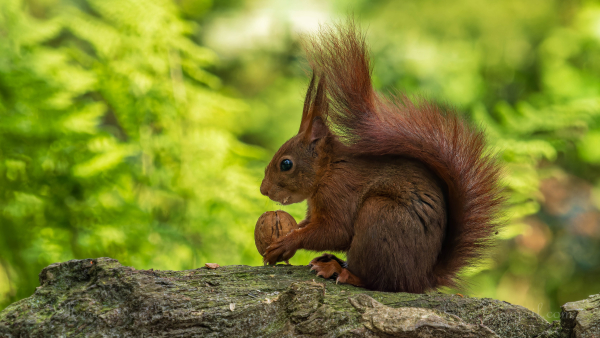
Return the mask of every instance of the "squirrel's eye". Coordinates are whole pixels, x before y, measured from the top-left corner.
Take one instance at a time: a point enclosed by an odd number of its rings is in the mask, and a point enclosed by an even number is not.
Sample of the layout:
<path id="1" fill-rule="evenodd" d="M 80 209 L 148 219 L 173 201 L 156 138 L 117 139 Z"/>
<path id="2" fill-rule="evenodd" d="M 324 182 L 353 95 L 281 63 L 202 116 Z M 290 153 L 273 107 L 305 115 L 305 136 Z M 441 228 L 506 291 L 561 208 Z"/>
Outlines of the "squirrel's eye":
<path id="1" fill-rule="evenodd" d="M 288 159 L 285 159 L 281 162 L 280 167 L 281 171 L 287 171 L 291 169 L 293 165 L 292 161 Z"/>

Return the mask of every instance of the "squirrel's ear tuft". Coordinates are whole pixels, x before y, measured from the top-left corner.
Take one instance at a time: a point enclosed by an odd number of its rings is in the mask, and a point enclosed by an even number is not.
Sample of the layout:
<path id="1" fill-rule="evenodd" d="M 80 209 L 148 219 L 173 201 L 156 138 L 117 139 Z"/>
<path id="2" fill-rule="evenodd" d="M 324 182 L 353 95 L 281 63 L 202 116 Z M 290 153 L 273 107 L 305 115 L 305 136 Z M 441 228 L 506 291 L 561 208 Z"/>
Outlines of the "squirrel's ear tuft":
<path id="1" fill-rule="evenodd" d="M 311 115 L 313 95 L 315 83 L 315 73 L 313 72 L 310 83 L 307 90 L 306 96 L 304 102 L 302 117 L 300 126 L 299 133 L 305 132 L 310 123 L 311 119 Z"/>
<path id="2" fill-rule="evenodd" d="M 316 90 L 313 97 L 315 75 L 313 74 L 305 100 L 303 116 L 299 133 L 304 132 L 304 138 L 312 142 L 316 139 L 320 138 L 327 134 L 328 130 L 324 120 L 327 116 L 328 108 L 327 96 L 325 86 L 325 77 L 320 77 Z"/>
<path id="3" fill-rule="evenodd" d="M 325 122 L 322 117 L 319 116 L 314 118 L 311 125 L 311 129 L 310 138 L 309 140 L 311 143 L 324 137 L 329 133 L 329 130 Z"/>

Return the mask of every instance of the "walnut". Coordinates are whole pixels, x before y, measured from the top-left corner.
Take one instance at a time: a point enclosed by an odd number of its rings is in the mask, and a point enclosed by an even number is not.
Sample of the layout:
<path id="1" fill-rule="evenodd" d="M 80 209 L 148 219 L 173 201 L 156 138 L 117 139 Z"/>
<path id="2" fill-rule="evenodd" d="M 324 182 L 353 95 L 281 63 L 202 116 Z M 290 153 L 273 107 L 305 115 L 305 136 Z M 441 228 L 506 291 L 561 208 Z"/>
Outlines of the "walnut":
<path id="1" fill-rule="evenodd" d="M 268 246 L 278 238 L 286 235 L 295 229 L 299 229 L 297 223 L 293 217 L 285 211 L 279 210 L 275 211 L 269 211 L 262 214 L 256 224 L 254 235 L 255 239 L 255 243 L 259 253 L 264 256 L 264 254 Z"/>

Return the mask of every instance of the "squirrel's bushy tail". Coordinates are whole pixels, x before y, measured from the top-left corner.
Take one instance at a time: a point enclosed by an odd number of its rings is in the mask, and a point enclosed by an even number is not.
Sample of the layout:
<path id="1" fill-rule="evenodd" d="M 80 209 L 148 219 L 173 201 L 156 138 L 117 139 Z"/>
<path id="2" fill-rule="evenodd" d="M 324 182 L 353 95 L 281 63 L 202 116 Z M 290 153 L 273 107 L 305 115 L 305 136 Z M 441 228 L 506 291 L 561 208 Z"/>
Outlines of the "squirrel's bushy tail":
<path id="1" fill-rule="evenodd" d="M 369 57 L 364 37 L 357 31 L 354 22 L 325 28 L 304 44 L 314 73 L 325 80 L 329 107 L 327 122 L 338 136 L 350 144 L 350 148 L 357 154 L 406 156 L 417 159 L 428 165 L 446 183 L 448 221 L 446 236 L 433 272 L 437 286 L 456 286 L 458 272 L 482 256 L 482 249 L 490 245 L 490 239 L 498 227 L 498 213 L 503 200 L 499 183 L 500 169 L 495 157 L 485 153 L 485 139 L 484 134 L 450 111 L 446 111 L 424 100 L 413 101 L 405 96 L 383 98 L 372 89 Z"/>

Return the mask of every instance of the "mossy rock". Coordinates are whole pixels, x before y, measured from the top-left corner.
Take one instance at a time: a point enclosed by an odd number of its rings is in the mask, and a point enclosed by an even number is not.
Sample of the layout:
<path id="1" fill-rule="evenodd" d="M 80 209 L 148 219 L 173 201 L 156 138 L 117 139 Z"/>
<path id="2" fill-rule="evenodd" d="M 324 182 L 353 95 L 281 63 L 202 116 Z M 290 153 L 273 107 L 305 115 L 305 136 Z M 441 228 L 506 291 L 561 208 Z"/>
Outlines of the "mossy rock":
<path id="1" fill-rule="evenodd" d="M 0 337 L 53 337 L 60 336 L 103 337 L 110 336 L 129 337 L 177 336 L 228 337 L 318 337 L 370 337 L 374 336 L 437 337 L 434 325 L 466 336 L 472 336 L 527 337 L 547 337 L 571 332 L 572 328 L 549 323 L 537 314 L 522 307 L 497 300 L 473 298 L 441 293 L 419 294 L 375 292 L 318 278 L 304 266 L 277 265 L 273 267 L 227 266 L 214 269 L 203 268 L 181 271 L 138 270 L 121 265 L 117 260 L 104 258 L 71 261 L 50 265 L 40 273 L 40 285 L 32 296 L 14 303 L 0 313 Z M 415 325 L 423 315 L 426 323 L 444 323 L 429 325 Z M 408 326 L 387 325 L 404 320 Z M 598 311 L 590 315 L 597 319 Z M 440 331 L 447 337 L 449 331 Z"/>

